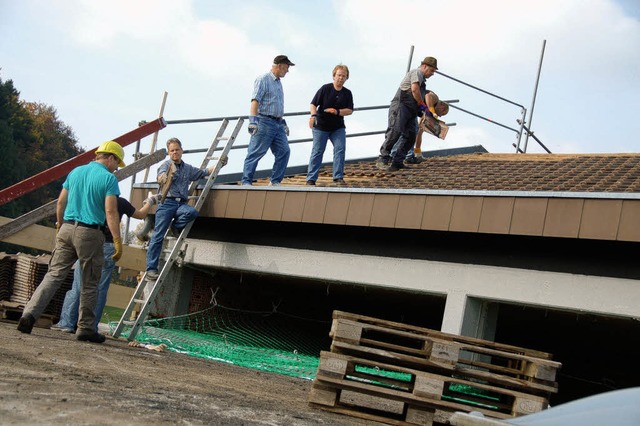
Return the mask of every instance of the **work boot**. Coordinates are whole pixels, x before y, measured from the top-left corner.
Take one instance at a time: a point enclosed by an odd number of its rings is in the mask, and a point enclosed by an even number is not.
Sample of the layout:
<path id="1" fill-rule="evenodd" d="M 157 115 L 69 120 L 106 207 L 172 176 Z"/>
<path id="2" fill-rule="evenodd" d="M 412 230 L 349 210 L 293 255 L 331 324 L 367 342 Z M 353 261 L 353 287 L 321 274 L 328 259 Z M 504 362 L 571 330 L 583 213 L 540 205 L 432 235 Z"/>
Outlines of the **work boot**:
<path id="1" fill-rule="evenodd" d="M 84 333 L 77 334 L 77 340 L 82 341 L 86 341 L 94 343 L 103 343 L 106 339 L 104 335 L 96 332 L 82 332 Z"/>
<path id="2" fill-rule="evenodd" d="M 383 158 L 378 158 L 376 162 L 376 166 L 377 168 L 382 170 L 386 170 L 389 164 L 389 161 Z"/>
<path id="3" fill-rule="evenodd" d="M 316 181 L 312 180 L 307 180 L 306 183 L 306 185 L 313 186 L 317 185 L 316 184 Z"/>
<path id="4" fill-rule="evenodd" d="M 419 164 L 423 162 L 424 160 L 425 159 L 421 156 L 413 156 L 409 158 L 406 158 L 404 161 L 405 164 Z"/>
<path id="5" fill-rule="evenodd" d="M 340 185 L 346 185 L 346 183 L 343 178 L 337 178 L 333 180 L 334 183 Z"/>
<path id="6" fill-rule="evenodd" d="M 398 164 L 396 164 L 394 163 L 387 167 L 386 170 L 388 172 L 395 172 L 405 167 L 402 163 Z"/>
<path id="7" fill-rule="evenodd" d="M 35 319 L 31 314 L 24 314 L 20 319 L 18 323 L 17 330 L 21 332 L 26 334 L 30 334 L 31 333 L 36 320 Z"/>

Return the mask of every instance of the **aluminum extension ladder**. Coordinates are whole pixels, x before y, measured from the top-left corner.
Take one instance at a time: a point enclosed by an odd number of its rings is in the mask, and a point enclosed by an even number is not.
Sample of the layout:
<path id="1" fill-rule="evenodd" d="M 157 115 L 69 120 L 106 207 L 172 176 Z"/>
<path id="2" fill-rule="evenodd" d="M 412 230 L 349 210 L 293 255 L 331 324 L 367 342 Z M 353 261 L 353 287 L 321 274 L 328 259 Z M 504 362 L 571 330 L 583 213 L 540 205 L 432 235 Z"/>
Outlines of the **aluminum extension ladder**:
<path id="1" fill-rule="evenodd" d="M 141 305 L 140 311 L 127 338 L 129 341 L 133 340 L 141 328 L 158 293 L 174 264 L 180 257 L 184 256 L 183 246 L 194 221 L 192 221 L 183 229 L 170 248 L 168 258 L 162 267 L 156 280 L 147 280 L 145 272 L 138 285 L 112 336 L 118 338 L 126 325 L 131 325 L 130 319 L 137 303 Z M 206 168 L 210 160 L 215 159 L 217 162 L 212 172 L 208 177 L 204 187 L 198 196 L 194 208 L 199 211 L 203 204 L 220 170 L 225 164 L 230 150 L 243 124 L 244 120 L 240 117 L 230 137 L 223 137 L 229 122 L 227 118 L 223 120 L 221 126 L 208 151 L 200 168 Z M 219 158 L 211 157 L 221 140 L 228 140 Z M 189 191 L 190 198 L 195 198 L 190 195 L 195 192 L 198 182 L 192 182 Z M 145 289 L 150 288 L 145 298 Z"/>

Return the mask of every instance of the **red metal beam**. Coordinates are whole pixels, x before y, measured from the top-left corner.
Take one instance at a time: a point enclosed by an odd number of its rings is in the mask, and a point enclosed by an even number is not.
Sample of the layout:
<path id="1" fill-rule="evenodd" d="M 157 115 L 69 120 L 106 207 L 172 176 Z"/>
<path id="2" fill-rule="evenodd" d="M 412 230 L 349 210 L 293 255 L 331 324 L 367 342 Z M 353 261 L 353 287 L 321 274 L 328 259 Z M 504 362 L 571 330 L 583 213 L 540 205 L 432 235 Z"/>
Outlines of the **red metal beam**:
<path id="1" fill-rule="evenodd" d="M 95 151 L 98 147 L 92 149 L 66 161 L 48 169 L 7 188 L 0 190 L 0 206 L 18 198 L 23 195 L 65 176 L 76 167 L 91 162 L 95 157 Z M 114 140 L 124 147 L 166 127 L 166 123 L 163 118 L 158 118 L 112 140 Z"/>

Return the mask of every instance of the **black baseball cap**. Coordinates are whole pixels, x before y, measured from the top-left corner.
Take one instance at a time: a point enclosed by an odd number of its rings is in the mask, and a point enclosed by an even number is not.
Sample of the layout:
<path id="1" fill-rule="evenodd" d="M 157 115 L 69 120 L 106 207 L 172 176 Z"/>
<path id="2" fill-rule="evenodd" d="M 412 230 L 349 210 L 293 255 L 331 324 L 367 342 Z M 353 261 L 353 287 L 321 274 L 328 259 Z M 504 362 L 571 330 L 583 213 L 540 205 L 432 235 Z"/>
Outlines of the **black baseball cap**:
<path id="1" fill-rule="evenodd" d="M 291 62 L 287 56 L 285 55 L 279 55 L 275 57 L 273 63 L 277 65 L 278 64 L 285 64 L 287 65 L 294 66 L 295 64 Z"/>

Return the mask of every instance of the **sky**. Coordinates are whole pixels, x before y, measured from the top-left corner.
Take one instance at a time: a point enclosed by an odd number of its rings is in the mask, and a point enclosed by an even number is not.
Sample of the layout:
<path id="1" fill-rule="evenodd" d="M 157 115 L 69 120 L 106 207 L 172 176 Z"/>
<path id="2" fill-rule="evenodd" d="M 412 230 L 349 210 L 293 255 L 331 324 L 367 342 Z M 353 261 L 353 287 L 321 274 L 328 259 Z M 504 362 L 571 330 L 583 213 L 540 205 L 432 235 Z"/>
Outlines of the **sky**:
<path id="1" fill-rule="evenodd" d="M 283 80 L 286 112 L 308 112 L 310 100 L 321 85 L 331 82 L 333 66 L 344 63 L 351 71 L 345 86 L 352 91 L 356 107 L 388 105 L 408 67 L 415 68 L 425 56 L 436 56 L 440 72 L 427 80 L 427 88 L 461 108 L 487 118 L 490 122 L 452 108 L 445 121 L 453 124 L 445 141 L 425 135 L 422 151 L 480 145 L 492 153 L 514 153 L 517 133 L 493 123 L 517 129 L 524 107 L 527 125 L 552 153 L 639 153 L 640 113 L 640 0 L 456 0 L 442 1 L 420 0 L 261 1 L 177 0 L 0 0 L 0 79 L 13 81 L 23 100 L 54 106 L 61 120 L 72 128 L 80 144 L 87 150 L 136 128 L 139 121 L 158 118 L 163 97 L 167 93 L 163 117 L 172 120 L 248 115 L 254 78 L 269 71 L 274 56 L 285 53 L 295 64 Z M 208 148 L 218 129 L 219 123 L 171 124 L 157 135 L 160 148 L 171 137 L 180 137 L 185 149 Z M 386 110 L 358 111 L 345 119 L 348 133 L 383 131 L 387 124 Z M 376 157 L 384 137 L 379 135 L 347 139 L 347 159 Z M 292 139 L 311 138 L 307 115 L 288 118 Z M 312 143 L 293 144 L 289 166 L 307 165 Z M 239 172 L 247 150 L 232 150 L 229 163 L 222 173 Z M 533 138 L 522 137 L 519 144 L 530 153 L 545 153 Z M 271 168 L 274 158 L 268 153 L 257 166 L 259 170 Z M 246 145 L 250 138 L 244 126 L 235 145 Z M 190 154 L 184 160 L 198 166 L 203 158 Z M 126 162 L 130 162 L 135 149 L 133 144 L 125 148 Z M 144 138 L 141 151 L 149 152 L 152 137 Z M 331 161 L 330 146 L 323 159 Z"/>

